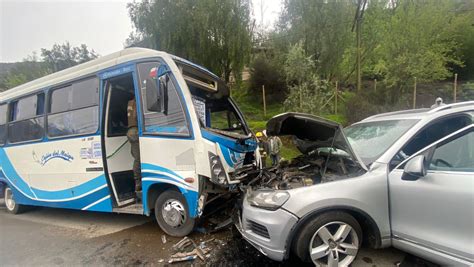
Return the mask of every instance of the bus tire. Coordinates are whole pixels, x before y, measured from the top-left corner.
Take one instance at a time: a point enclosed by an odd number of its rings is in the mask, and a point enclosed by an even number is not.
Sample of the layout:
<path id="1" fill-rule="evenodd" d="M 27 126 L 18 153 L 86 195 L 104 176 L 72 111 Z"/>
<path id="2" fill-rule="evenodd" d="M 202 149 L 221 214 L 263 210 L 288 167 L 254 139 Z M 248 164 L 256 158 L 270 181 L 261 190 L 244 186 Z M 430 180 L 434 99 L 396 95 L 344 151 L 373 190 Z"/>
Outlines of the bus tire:
<path id="1" fill-rule="evenodd" d="M 178 237 L 182 237 L 187 235 L 192 232 L 195 223 L 195 219 L 190 216 L 188 206 L 186 200 L 181 192 L 173 190 L 168 190 L 161 193 L 156 200 L 155 205 L 155 217 L 161 229 L 168 235 Z"/>
<path id="2" fill-rule="evenodd" d="M 26 207 L 17 203 L 16 202 L 13 197 L 13 192 L 10 187 L 6 186 L 4 188 L 4 200 L 6 208 L 8 212 L 14 214 L 18 214 L 22 213 L 25 209 Z"/>

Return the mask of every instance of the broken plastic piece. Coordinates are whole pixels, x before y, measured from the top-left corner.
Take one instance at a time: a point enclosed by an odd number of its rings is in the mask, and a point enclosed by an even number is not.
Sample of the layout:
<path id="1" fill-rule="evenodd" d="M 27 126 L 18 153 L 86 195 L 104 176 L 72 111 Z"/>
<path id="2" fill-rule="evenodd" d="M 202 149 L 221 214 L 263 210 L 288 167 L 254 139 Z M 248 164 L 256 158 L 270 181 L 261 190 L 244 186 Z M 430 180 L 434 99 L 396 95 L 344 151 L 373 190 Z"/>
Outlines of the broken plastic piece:
<path id="1" fill-rule="evenodd" d="M 189 261 L 194 260 L 198 257 L 195 255 L 193 256 L 188 256 L 180 258 L 172 258 L 167 262 L 169 263 L 173 263 L 178 262 Z"/>

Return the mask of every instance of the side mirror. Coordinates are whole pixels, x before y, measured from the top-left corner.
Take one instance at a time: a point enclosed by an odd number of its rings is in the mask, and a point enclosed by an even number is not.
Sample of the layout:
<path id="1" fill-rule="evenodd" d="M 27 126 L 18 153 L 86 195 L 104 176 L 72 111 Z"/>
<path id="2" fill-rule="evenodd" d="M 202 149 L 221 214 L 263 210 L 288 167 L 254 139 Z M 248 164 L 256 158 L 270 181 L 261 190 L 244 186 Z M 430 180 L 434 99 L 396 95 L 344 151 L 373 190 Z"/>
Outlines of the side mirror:
<path id="1" fill-rule="evenodd" d="M 155 79 L 149 77 L 146 81 L 146 101 L 148 111 L 161 112 L 167 115 L 168 109 L 168 89 L 169 75 L 166 73 Z"/>
<path id="2" fill-rule="evenodd" d="M 418 155 L 409 160 L 406 164 L 404 170 L 404 172 L 402 176 L 402 180 L 413 181 L 417 180 L 422 177 L 426 176 L 426 172 L 425 156 L 423 155 Z"/>

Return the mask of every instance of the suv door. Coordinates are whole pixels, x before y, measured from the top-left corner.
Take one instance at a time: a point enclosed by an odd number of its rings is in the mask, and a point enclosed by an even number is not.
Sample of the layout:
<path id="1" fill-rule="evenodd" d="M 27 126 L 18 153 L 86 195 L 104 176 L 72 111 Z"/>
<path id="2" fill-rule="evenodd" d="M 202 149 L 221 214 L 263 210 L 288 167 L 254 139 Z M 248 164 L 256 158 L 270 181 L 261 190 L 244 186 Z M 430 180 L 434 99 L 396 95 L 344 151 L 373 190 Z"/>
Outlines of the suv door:
<path id="1" fill-rule="evenodd" d="M 403 180 L 404 166 L 409 159 L 393 170 L 389 175 L 389 191 L 391 224 L 394 246 L 432 260 L 446 264 L 472 263 L 474 256 L 473 237 L 474 227 L 474 123 L 444 138 L 419 152 L 414 154 L 410 159 L 418 155 L 425 155 L 425 161 L 426 175 L 415 180 Z M 463 260 L 453 262 L 453 257 Z"/>

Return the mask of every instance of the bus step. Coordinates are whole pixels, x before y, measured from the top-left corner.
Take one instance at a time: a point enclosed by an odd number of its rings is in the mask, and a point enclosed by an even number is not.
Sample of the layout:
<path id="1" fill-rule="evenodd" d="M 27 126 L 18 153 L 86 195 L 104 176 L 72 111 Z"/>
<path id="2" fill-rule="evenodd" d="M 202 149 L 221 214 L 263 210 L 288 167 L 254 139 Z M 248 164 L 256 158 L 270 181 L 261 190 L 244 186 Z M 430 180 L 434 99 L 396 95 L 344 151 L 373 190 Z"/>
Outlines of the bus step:
<path id="1" fill-rule="evenodd" d="M 117 208 L 113 208 L 113 212 L 131 214 L 138 214 L 142 215 L 144 214 L 143 209 L 143 205 L 141 204 L 133 204 L 128 206 Z"/>

